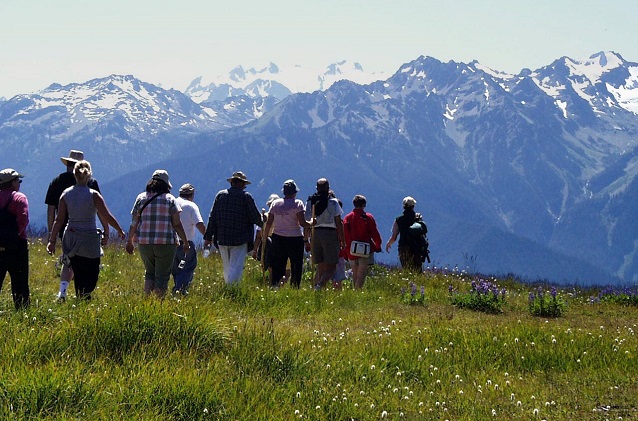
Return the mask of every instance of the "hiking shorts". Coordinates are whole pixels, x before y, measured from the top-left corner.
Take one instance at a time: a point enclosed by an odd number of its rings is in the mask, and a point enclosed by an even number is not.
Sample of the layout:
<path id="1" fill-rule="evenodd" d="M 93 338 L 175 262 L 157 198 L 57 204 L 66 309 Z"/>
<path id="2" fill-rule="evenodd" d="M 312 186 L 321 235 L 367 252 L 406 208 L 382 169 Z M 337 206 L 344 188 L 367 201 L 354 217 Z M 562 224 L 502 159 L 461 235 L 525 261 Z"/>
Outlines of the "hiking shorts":
<path id="1" fill-rule="evenodd" d="M 314 263 L 317 264 L 321 263 L 330 264 L 337 264 L 339 259 L 340 249 L 340 245 L 336 229 L 324 228 L 316 228 L 314 231 L 314 236 L 311 245 L 311 251 Z"/>

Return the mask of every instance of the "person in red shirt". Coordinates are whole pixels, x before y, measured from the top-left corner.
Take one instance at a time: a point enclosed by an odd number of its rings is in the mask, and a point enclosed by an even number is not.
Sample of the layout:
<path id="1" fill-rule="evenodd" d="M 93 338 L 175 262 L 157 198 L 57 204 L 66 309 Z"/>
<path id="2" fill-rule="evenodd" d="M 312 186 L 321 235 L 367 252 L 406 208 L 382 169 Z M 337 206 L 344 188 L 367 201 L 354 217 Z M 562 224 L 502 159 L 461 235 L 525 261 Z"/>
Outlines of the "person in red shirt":
<path id="1" fill-rule="evenodd" d="M 374 252 L 381 252 L 382 239 L 376 225 L 376 221 L 372 215 L 364 210 L 367 203 L 366 198 L 362 195 L 357 194 L 353 199 L 354 210 L 344 218 L 343 223 L 348 255 L 348 259 L 352 268 L 354 289 L 358 289 L 362 288 L 368 271 L 368 267 L 374 263 Z M 355 256 L 351 254 L 351 246 L 353 241 L 360 241 L 370 244 L 370 254 L 366 257 Z"/>
<path id="2" fill-rule="evenodd" d="M 16 238 L 10 239 L 6 244 L 0 245 L 0 291 L 7 272 L 9 273 L 11 280 L 12 296 L 16 310 L 28 307 L 30 303 L 30 295 L 28 282 L 29 262 L 28 253 L 27 230 L 29 219 L 29 210 L 27 197 L 19 191 L 22 180 L 24 176 L 13 169 L 8 168 L 0 171 L 0 209 L 7 211 L 7 216 L 13 220 L 14 216 L 17 227 Z M 3 228 L 7 227 L 14 222 L 3 221 Z"/>

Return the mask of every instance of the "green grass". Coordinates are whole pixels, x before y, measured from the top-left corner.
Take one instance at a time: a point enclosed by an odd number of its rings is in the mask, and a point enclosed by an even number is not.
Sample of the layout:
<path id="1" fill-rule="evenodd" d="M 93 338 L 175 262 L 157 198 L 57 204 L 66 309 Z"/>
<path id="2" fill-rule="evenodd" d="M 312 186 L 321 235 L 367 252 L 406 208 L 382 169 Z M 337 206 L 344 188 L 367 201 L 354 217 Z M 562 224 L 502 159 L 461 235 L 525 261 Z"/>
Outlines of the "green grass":
<path id="1" fill-rule="evenodd" d="M 567 306 L 558 317 L 537 317 L 529 312 L 529 294 L 534 288 L 511 279 L 489 280 L 508 291 L 497 315 L 452 305 L 449 289 L 468 292 L 472 280 L 460 273 L 414 275 L 375 267 L 362 290 L 356 291 L 346 284 L 342 291 L 313 291 L 306 279 L 299 291 L 288 286 L 275 290 L 265 287 L 257 264 L 248 260 L 242 285 L 230 289 L 223 284 L 219 257 L 202 258 L 189 296 L 160 300 L 143 297 L 143 269 L 139 256 L 128 256 L 121 248 L 107 247 L 98 288 L 91 302 L 54 303 L 58 282 L 54 261 L 39 242 L 31 244 L 31 273 L 32 307 L 19 313 L 13 309 L 8 278 L 0 296 L 0 328 L 4 337 L 0 344 L 0 419 L 25 420 L 289 420 L 448 419 L 452 420 L 507 419 L 638 419 L 638 342 L 635 335 L 638 308 L 609 301 L 590 302 L 593 291 L 558 289 Z M 418 288 L 414 301 L 410 295 L 413 283 Z"/>

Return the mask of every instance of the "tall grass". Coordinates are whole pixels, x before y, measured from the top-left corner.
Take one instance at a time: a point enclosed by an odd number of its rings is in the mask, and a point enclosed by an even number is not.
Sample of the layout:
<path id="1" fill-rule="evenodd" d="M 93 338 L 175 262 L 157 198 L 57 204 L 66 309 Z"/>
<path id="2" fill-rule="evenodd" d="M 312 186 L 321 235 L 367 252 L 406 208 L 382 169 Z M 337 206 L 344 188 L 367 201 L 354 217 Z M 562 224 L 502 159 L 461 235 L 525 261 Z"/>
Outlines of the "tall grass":
<path id="1" fill-rule="evenodd" d="M 189 295 L 160 300 L 145 298 L 142 292 L 143 269 L 139 257 L 126 255 L 120 248 L 108 247 L 94 301 L 54 304 L 57 282 L 53 258 L 48 257 L 41 243 L 31 244 L 31 281 L 33 306 L 16 313 L 6 286 L 0 298 L 0 327 L 4 337 L 0 344 L 0 419 L 190 420 L 219 419 L 274 420 L 301 419 L 322 420 L 361 419 L 613 419 L 638 417 L 637 341 L 635 335 L 638 308 L 611 301 L 589 299 L 597 292 L 574 289 L 557 291 L 570 304 L 559 317 L 543 318 L 529 313 L 529 293 L 536 289 L 509 279 L 498 279 L 498 286 L 507 289 L 507 300 L 500 303 L 500 314 L 491 314 L 451 304 L 449 286 L 458 291 L 471 291 L 471 278 L 459 272 L 412 274 L 375 267 L 362 290 L 353 290 L 347 282 L 342 290 L 314 291 L 306 279 L 299 290 L 286 286 L 277 290 L 267 288 L 257 265 L 249 260 L 241 286 L 229 288 L 224 285 L 218 256 L 202 259 Z M 420 299 L 423 285 L 423 305 L 413 305 L 412 285 L 419 286 L 413 297 Z"/>

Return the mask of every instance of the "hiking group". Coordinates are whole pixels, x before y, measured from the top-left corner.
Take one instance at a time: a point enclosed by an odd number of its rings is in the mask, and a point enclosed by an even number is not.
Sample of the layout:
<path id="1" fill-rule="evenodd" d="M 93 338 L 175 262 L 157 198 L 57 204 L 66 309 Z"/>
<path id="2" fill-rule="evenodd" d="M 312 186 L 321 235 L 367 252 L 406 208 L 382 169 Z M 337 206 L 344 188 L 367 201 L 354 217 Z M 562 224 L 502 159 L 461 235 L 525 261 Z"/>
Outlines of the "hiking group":
<path id="1" fill-rule="evenodd" d="M 338 289 L 345 276 L 346 261 L 350 264 L 354 289 L 362 288 L 370 265 L 374 264 L 374 253 L 382 252 L 382 241 L 374 217 L 365 211 L 367 201 L 363 195 L 356 194 L 352 201 L 354 209 L 343 218 L 343 204 L 334 194 L 326 178 L 320 178 L 316 184 L 316 191 L 304 202 L 296 197 L 300 190 L 293 179 L 285 180 L 282 188 L 283 198 L 273 193 L 266 203 L 268 209 L 259 210 L 251 194 L 244 189 L 251 183 L 242 171 L 234 172 L 227 180 L 231 186 L 216 193 L 206 225 L 194 200 L 195 188 L 191 183 L 181 186 L 178 197 L 172 196 L 169 175 L 165 170 L 156 170 L 133 203 L 131 223 L 127 234 L 110 211 L 92 174 L 91 166 L 81 151 L 72 150 L 67 157 L 60 158 L 67 169 L 52 180 L 46 193 L 48 238 L 46 251 L 55 256 L 57 239 L 61 240 L 62 252 L 58 303 L 66 300 L 70 283 L 73 279 L 78 299 L 90 299 L 98 280 L 102 247 L 109 243 L 111 226 L 115 229 L 119 238 L 126 241 L 125 250 L 132 255 L 137 247 L 145 269 L 143 292 L 161 297 L 166 295 L 171 274 L 174 279 L 173 293 L 187 294 L 197 265 L 197 254 L 194 241 L 197 230 L 203 235 L 205 258 L 210 252 L 211 245 L 217 249 L 221 258 L 225 284 L 237 284 L 242 278 L 246 255 L 251 254 L 260 261 L 272 287 L 277 289 L 289 279 L 291 287 L 300 288 L 305 252 L 309 252 L 316 269 L 312 283 L 315 289 L 322 289 L 330 283 Z M 0 172 L 0 290 L 7 272 L 11 278 L 12 296 L 16 309 L 27 307 L 29 303 L 27 229 L 29 221 L 29 209 L 27 197 L 19 191 L 24 175 L 8 167 Z M 403 199 L 403 213 L 394 220 L 391 237 L 386 244 L 387 253 L 398 237 L 398 252 L 401 265 L 404 269 L 421 271 L 423 262 L 428 259 L 427 228 L 420 214 L 413 211 L 417 201 L 409 196 Z M 97 228 L 96 217 L 101 221 L 102 229 Z"/>

